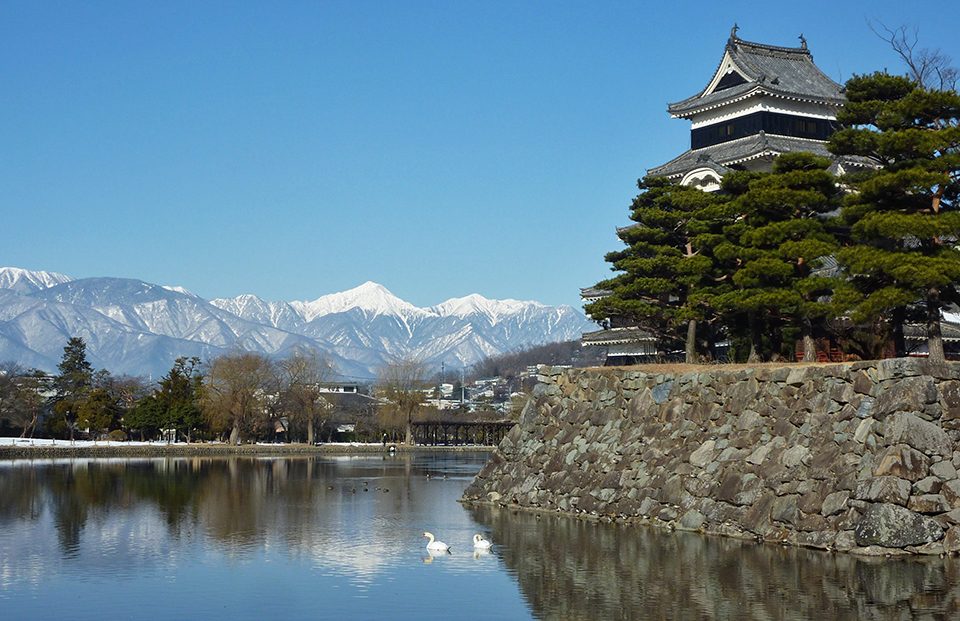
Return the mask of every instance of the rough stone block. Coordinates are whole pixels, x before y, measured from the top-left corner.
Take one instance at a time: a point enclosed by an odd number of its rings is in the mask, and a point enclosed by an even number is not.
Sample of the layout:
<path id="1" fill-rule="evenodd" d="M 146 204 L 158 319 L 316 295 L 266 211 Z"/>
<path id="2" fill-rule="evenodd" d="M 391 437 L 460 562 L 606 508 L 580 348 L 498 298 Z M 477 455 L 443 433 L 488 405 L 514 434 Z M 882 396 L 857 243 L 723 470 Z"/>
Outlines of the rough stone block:
<path id="1" fill-rule="evenodd" d="M 951 461 L 944 460 L 930 466 L 930 470 L 931 474 L 944 481 L 950 481 L 958 478 L 957 470 L 954 466 Z"/>
<path id="2" fill-rule="evenodd" d="M 945 498 L 952 508 L 960 508 L 960 480 L 953 480 L 944 483 L 940 491 L 941 495 Z"/>
<path id="3" fill-rule="evenodd" d="M 873 476 L 894 476 L 914 482 L 922 479 L 927 476 L 929 472 L 930 460 L 926 455 L 906 444 L 900 444 L 889 447 L 876 456 L 875 464 L 873 472 Z"/>
<path id="4" fill-rule="evenodd" d="M 788 468 L 794 468 L 804 463 L 810 456 L 810 449 L 802 445 L 798 445 L 785 450 L 781 455 L 781 463 Z"/>
<path id="5" fill-rule="evenodd" d="M 845 530 L 838 533 L 837 534 L 834 545 L 835 549 L 846 552 L 852 549 L 856 546 L 856 541 L 854 532 L 851 530 Z"/>
<path id="6" fill-rule="evenodd" d="M 810 514 L 820 514 L 824 500 L 823 484 L 814 489 L 809 491 L 801 496 L 798 506 L 801 511 Z"/>
<path id="7" fill-rule="evenodd" d="M 954 380 L 949 380 L 940 383 L 939 387 L 940 395 L 940 403 L 942 410 L 942 418 L 946 421 L 953 421 L 960 420 L 960 381 Z"/>
<path id="8" fill-rule="evenodd" d="M 854 440 L 859 443 L 863 444 L 871 431 L 876 420 L 871 417 L 867 417 L 859 423 L 854 433 Z"/>
<path id="9" fill-rule="evenodd" d="M 796 523 L 799 516 L 798 504 L 799 496 L 795 494 L 776 498 L 772 503 L 770 516 L 774 520 L 781 522 L 792 524 Z"/>
<path id="10" fill-rule="evenodd" d="M 748 451 L 731 446 L 729 446 L 723 450 L 717 458 L 717 461 L 722 462 L 734 461 L 743 457 Z"/>
<path id="11" fill-rule="evenodd" d="M 691 465 L 702 468 L 712 461 L 715 455 L 716 451 L 715 452 L 716 441 L 711 439 L 706 441 L 690 455 L 689 460 Z"/>
<path id="12" fill-rule="evenodd" d="M 943 496 L 939 494 L 924 494 L 920 495 L 911 496 L 908 501 L 907 508 L 918 513 L 927 514 L 935 514 L 947 512 L 952 508 Z"/>
<path id="13" fill-rule="evenodd" d="M 739 430 L 753 430 L 760 424 L 760 416 L 756 411 L 750 410 L 746 410 L 741 412 L 741 413 L 737 418 L 735 427 Z"/>
<path id="14" fill-rule="evenodd" d="M 894 358 L 881 360 L 875 363 L 876 375 L 877 380 L 881 382 L 887 381 L 893 379 L 916 376 L 921 374 L 919 361 L 909 358 Z"/>
<path id="15" fill-rule="evenodd" d="M 854 371 L 852 378 L 852 388 L 857 394 L 870 395 L 874 387 L 874 384 L 866 373 L 862 371 Z"/>
<path id="16" fill-rule="evenodd" d="M 654 401 L 658 406 L 666 402 L 674 385 L 674 380 L 668 380 L 654 386 L 651 391 L 651 395 Z"/>
<path id="17" fill-rule="evenodd" d="M 938 541 L 920 545 L 922 546 L 910 546 L 906 548 L 909 552 L 920 555 L 934 556 L 938 556 L 944 553 L 944 544 L 942 541 Z"/>
<path id="18" fill-rule="evenodd" d="M 949 436 L 939 425 L 923 420 L 915 415 L 907 413 L 898 413 L 891 416 L 884 421 L 883 434 L 887 444 L 894 444 L 905 443 L 920 451 L 932 455 L 953 455 L 953 444 Z"/>
<path id="19" fill-rule="evenodd" d="M 864 418 L 871 417 L 874 409 L 875 401 L 873 398 L 864 398 L 861 402 L 858 408 L 856 416 L 860 418 Z"/>
<path id="20" fill-rule="evenodd" d="M 960 552 L 960 526 L 955 525 L 949 528 L 946 532 L 943 539 L 944 551 L 951 554 Z"/>
<path id="21" fill-rule="evenodd" d="M 926 494 L 935 494 L 939 493 L 943 483 L 942 480 L 935 476 L 928 476 L 916 482 L 913 486 L 912 491 L 915 495 Z"/>
<path id="22" fill-rule="evenodd" d="M 892 548 L 903 548 L 907 546 L 918 546 L 942 539 L 945 534 L 937 522 L 900 506 L 887 503 L 877 503 L 868 508 L 854 530 L 856 541 L 859 546 L 880 546 Z"/>
<path id="23" fill-rule="evenodd" d="M 845 509 L 850 496 L 850 492 L 846 490 L 842 490 L 828 494 L 824 500 L 821 509 L 822 516 L 830 516 L 839 513 Z"/>
<path id="24" fill-rule="evenodd" d="M 717 493 L 717 498 L 738 506 L 750 505 L 758 498 L 762 490 L 762 482 L 758 476 L 752 473 L 742 474 L 730 472 L 722 480 Z"/>
<path id="25" fill-rule="evenodd" d="M 800 386 L 805 383 L 807 374 L 809 367 L 796 367 L 791 369 L 785 380 L 786 384 L 794 386 Z"/>
<path id="26" fill-rule="evenodd" d="M 854 496 L 858 500 L 873 502 L 889 503 L 906 506 L 909 498 L 911 487 L 910 482 L 896 477 L 884 476 L 864 480 L 859 482 Z"/>
<path id="27" fill-rule="evenodd" d="M 706 517 L 701 513 L 694 509 L 690 509 L 679 519 L 679 527 L 686 530 L 694 531 L 700 529 L 706 521 Z"/>
<path id="28" fill-rule="evenodd" d="M 786 441 L 781 437 L 777 437 L 759 447 L 745 459 L 747 462 L 755 465 L 761 465 L 774 449 L 784 445 Z"/>

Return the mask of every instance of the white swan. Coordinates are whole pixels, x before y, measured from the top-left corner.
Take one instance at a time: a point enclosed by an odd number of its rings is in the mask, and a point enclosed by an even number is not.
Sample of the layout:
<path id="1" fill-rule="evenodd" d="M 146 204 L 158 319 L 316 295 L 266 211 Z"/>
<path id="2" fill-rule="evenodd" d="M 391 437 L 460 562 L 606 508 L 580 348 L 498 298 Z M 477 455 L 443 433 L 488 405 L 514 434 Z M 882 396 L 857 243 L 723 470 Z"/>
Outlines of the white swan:
<path id="1" fill-rule="evenodd" d="M 435 536 L 429 532 L 423 532 L 423 536 L 429 539 L 429 541 L 426 547 L 428 551 L 433 551 L 444 552 L 449 551 L 449 547 L 446 543 L 439 541 L 435 540 Z"/>
<path id="2" fill-rule="evenodd" d="M 479 534 L 475 534 L 473 537 L 474 547 L 478 549 L 483 549 L 485 550 L 491 548 L 492 543 L 484 538 Z"/>

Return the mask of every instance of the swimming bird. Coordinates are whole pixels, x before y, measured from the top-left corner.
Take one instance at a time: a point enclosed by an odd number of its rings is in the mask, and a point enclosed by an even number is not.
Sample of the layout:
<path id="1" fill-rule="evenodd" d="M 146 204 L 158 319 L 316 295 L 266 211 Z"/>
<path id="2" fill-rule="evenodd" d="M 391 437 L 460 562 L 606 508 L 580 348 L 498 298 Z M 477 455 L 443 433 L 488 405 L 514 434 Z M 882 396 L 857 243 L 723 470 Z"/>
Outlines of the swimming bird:
<path id="1" fill-rule="evenodd" d="M 479 534 L 475 534 L 473 537 L 474 547 L 478 549 L 488 549 L 492 547 L 492 543 L 484 538 Z"/>
<path id="2" fill-rule="evenodd" d="M 426 547 L 428 551 L 435 551 L 444 552 L 449 551 L 449 547 L 446 543 L 439 541 L 435 540 L 435 536 L 429 532 L 423 532 L 423 537 L 430 539 Z"/>

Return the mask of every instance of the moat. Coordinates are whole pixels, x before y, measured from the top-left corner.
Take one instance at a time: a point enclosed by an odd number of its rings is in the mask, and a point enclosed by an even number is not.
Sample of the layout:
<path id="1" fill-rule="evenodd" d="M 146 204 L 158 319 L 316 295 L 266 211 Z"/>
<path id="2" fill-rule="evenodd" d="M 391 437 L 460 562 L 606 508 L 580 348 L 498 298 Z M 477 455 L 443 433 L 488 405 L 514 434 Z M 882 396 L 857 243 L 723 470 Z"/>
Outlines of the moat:
<path id="1" fill-rule="evenodd" d="M 202 458 L 9 460 L 0 462 L 0 609 L 4 618 L 57 619 L 309 618 L 502 619 L 754 618 L 758 619 L 951 617 L 960 607 L 960 560 L 923 557 L 882 560 L 734 540 L 491 507 L 466 507 L 456 502 L 489 455 L 482 453 L 413 453 L 397 455 Z M 425 551 L 424 529 L 452 545 L 451 554 L 432 556 Z M 495 543 L 490 554 L 473 552 L 471 537 L 477 531 Z"/>

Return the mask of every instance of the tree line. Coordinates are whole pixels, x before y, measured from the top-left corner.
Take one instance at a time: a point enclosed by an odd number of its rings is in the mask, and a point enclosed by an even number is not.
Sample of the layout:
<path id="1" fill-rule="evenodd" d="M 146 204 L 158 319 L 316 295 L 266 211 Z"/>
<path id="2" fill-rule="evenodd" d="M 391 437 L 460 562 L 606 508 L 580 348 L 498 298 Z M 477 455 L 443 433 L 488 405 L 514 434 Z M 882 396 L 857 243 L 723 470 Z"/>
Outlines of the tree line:
<path id="1" fill-rule="evenodd" d="M 329 380 L 333 370 L 325 358 L 313 350 L 296 350 L 284 359 L 273 360 L 256 353 L 242 352 L 221 356 L 204 365 L 197 357 L 178 357 L 169 371 L 153 385 L 143 377 L 115 376 L 104 370 L 95 370 L 87 359 L 85 340 L 74 336 L 67 342 L 55 376 L 11 363 L 0 365 L 0 422 L 11 429 L 19 429 L 22 438 L 38 433 L 56 438 L 74 439 L 79 431 L 92 438 L 156 440 L 165 437 L 171 440 L 224 439 L 236 444 L 245 439 L 274 439 L 280 430 L 285 439 L 293 438 L 312 443 L 331 412 L 331 405 L 321 394 L 323 382 Z"/>
<path id="2" fill-rule="evenodd" d="M 885 345 L 892 341 L 897 355 L 905 355 L 904 325 L 918 321 L 927 327 L 929 359 L 941 362 L 945 357 L 941 332 L 941 309 L 960 303 L 960 204 L 960 97 L 951 84 L 924 85 L 919 76 L 905 77 L 882 72 L 852 78 L 845 84 L 846 103 L 837 114 L 838 127 L 827 147 L 848 169 L 838 177 L 831 172 L 832 160 L 807 153 L 780 154 L 770 172 L 732 171 L 723 177 L 720 191 L 709 193 L 649 176 L 637 182 L 640 192 L 631 205 L 632 225 L 617 231 L 626 248 L 605 255 L 616 275 L 595 285 L 611 294 L 585 307 L 591 318 L 636 324 L 658 337 L 664 349 L 682 349 L 689 363 L 714 356 L 720 342 L 730 343 L 731 359 L 752 362 L 793 356 L 795 342 L 802 342 L 803 360 L 816 360 L 816 339 L 831 338 L 862 359 L 881 357 Z"/>
<path id="3" fill-rule="evenodd" d="M 0 436 L 16 433 L 25 438 L 43 436 L 73 440 L 78 434 L 91 439 L 170 441 L 219 440 L 235 444 L 250 441 L 292 441 L 313 444 L 325 436 L 329 441 L 337 424 L 348 421 L 354 425 L 354 438 L 367 441 L 412 442 L 412 424 L 443 417 L 426 399 L 432 387 L 425 364 L 405 359 L 384 366 L 373 389 L 377 398 L 329 392 L 326 387 L 335 372 L 327 358 L 315 350 L 295 350 L 283 359 L 272 359 L 256 353 L 239 352 L 222 356 L 205 363 L 195 357 L 178 357 L 164 377 L 153 383 L 141 377 L 115 376 L 104 370 L 95 370 L 86 357 L 86 342 L 78 336 L 68 340 L 55 375 L 9 363 L 0 363 Z M 337 405 L 343 397 L 353 398 L 360 405 Z M 458 414 L 462 417 L 485 416 Z"/>

